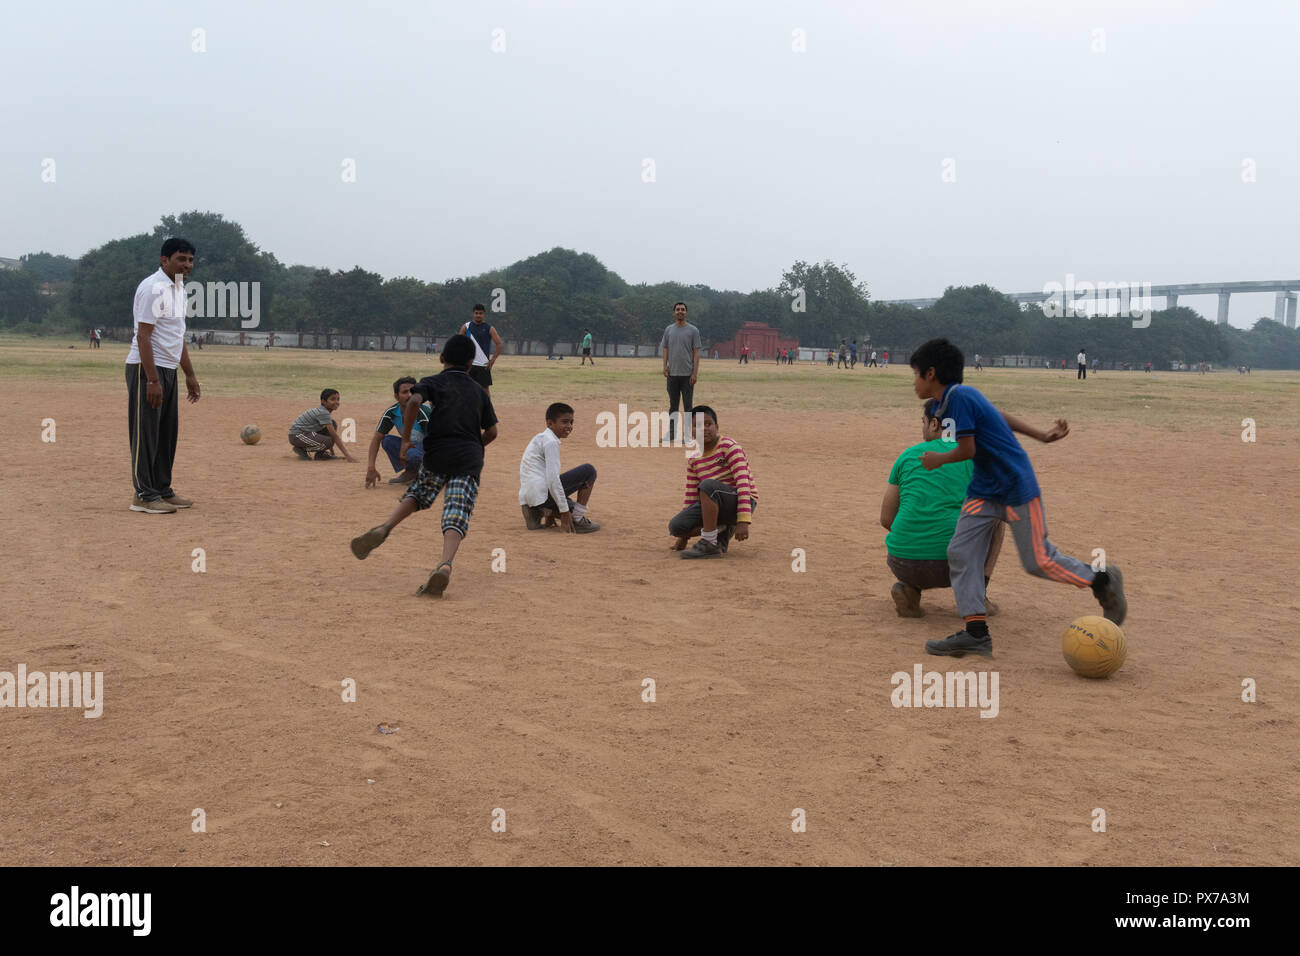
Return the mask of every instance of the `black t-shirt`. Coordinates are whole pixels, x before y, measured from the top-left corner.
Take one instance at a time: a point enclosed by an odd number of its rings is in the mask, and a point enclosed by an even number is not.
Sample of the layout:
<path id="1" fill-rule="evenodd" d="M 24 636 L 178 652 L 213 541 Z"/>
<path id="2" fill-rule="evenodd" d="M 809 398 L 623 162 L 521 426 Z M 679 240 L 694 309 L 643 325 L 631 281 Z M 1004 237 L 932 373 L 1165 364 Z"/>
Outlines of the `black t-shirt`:
<path id="1" fill-rule="evenodd" d="M 470 475 L 478 479 L 485 459 L 481 433 L 499 422 L 487 393 L 462 369 L 448 369 L 435 376 L 427 376 L 412 388 L 412 394 L 418 394 L 432 406 L 424 444 L 424 468 L 429 472 L 451 476 Z"/>

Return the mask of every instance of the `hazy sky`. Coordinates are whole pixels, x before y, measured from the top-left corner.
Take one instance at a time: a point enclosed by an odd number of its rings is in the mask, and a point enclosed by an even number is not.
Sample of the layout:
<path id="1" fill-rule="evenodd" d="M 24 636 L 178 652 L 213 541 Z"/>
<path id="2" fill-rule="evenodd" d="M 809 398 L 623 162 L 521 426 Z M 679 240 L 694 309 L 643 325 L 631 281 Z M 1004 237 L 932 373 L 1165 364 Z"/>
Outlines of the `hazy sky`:
<path id="1" fill-rule="evenodd" d="M 191 209 L 219 211 L 283 261 L 437 280 L 479 273 L 558 245 L 592 253 L 630 282 L 680 281 L 741 290 L 772 287 L 795 259 L 845 262 L 879 299 L 938 295 L 946 285 L 986 282 L 1010 292 L 1064 280 L 1178 282 L 1300 278 L 1300 4 L 1291 0 L 1085 2 L 624 2 L 320 2 L 72 3 L 6 4 L 0 26 L 0 257 L 42 250 L 77 256 L 110 239 L 150 230 L 163 215 Z M 1274 311 L 1272 295 L 1233 296 L 1231 320 L 1240 327 Z M 1182 300 L 1213 318 L 1217 301 L 1209 296 Z M 355 161 L 355 182 L 344 182 L 345 160 Z"/>

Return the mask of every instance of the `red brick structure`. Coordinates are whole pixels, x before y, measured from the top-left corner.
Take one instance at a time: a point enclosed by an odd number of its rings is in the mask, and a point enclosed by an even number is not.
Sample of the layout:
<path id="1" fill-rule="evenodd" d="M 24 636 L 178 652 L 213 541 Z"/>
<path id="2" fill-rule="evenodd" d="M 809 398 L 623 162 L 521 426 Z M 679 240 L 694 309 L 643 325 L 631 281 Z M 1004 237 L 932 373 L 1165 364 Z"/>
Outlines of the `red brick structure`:
<path id="1" fill-rule="evenodd" d="M 745 322 L 731 341 L 716 343 L 704 352 L 708 356 L 715 349 L 720 358 L 738 359 L 745 345 L 750 347 L 750 358 L 754 360 L 775 360 L 779 350 L 798 348 L 798 340 L 791 338 L 781 337 L 779 330 L 758 322 Z"/>

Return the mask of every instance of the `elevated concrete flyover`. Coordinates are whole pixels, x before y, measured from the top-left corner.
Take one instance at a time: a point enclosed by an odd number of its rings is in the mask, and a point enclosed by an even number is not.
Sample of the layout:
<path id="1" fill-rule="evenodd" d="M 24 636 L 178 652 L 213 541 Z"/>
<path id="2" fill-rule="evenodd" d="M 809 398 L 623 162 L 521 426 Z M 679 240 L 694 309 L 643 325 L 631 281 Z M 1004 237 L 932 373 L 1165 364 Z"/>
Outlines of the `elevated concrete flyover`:
<path id="1" fill-rule="evenodd" d="M 1297 293 L 1300 289 L 1300 280 L 1271 280 L 1206 283 L 1188 283 L 1159 285 L 1131 282 L 1110 282 L 1088 283 L 1073 281 L 1074 276 L 1068 276 L 1066 284 L 1054 283 L 1056 287 L 1034 292 L 1006 293 L 1009 298 L 1019 303 L 1042 305 L 1061 295 L 1066 306 L 1072 306 L 1084 297 L 1120 302 L 1125 295 L 1134 298 L 1165 297 L 1167 308 L 1177 307 L 1180 295 L 1219 295 L 1217 323 L 1227 325 L 1230 296 L 1235 294 L 1276 292 L 1274 319 L 1289 328 L 1297 328 Z M 938 301 L 938 297 L 909 299 L 879 300 L 882 304 L 895 304 L 923 308 L 931 307 Z M 1130 303 L 1125 301 L 1120 306 L 1126 310 Z"/>

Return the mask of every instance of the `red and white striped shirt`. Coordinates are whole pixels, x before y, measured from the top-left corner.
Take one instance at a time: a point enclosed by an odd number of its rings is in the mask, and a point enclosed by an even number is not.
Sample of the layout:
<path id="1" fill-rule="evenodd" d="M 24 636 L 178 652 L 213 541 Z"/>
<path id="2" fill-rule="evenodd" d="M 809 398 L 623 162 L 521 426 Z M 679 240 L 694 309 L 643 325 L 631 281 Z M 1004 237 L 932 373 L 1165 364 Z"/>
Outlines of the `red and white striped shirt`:
<path id="1" fill-rule="evenodd" d="M 721 481 L 737 489 L 737 519 L 742 522 L 750 522 L 757 499 L 756 489 L 746 456 L 741 446 L 730 438 L 722 437 L 718 442 L 713 453 L 688 461 L 684 506 L 689 507 L 699 503 L 699 485 L 702 480 L 713 479 Z"/>

